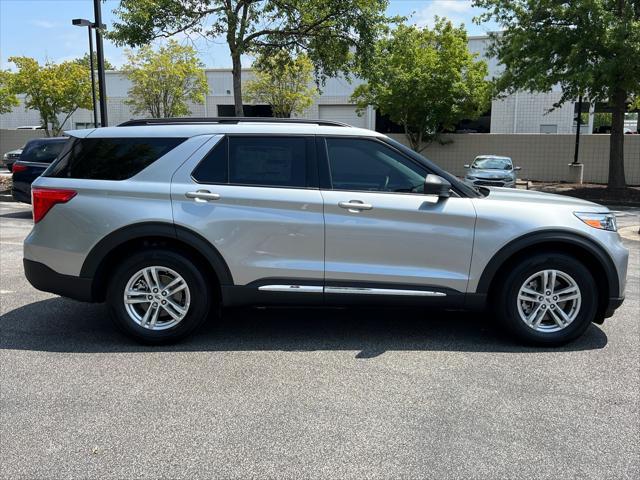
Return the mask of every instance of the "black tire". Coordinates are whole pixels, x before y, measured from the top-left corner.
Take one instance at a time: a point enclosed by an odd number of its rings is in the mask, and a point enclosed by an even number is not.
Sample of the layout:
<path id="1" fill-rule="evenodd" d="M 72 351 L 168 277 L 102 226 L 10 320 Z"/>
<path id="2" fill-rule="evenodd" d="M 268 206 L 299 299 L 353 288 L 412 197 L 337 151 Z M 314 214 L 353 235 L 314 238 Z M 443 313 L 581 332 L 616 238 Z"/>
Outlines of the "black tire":
<path id="1" fill-rule="evenodd" d="M 558 252 L 544 252 L 523 258 L 507 273 L 500 279 L 493 292 L 492 300 L 495 304 L 495 311 L 498 321 L 512 334 L 524 343 L 545 346 L 559 346 L 571 341 L 582 335 L 596 317 L 598 305 L 598 297 L 597 286 L 592 274 L 580 261 L 569 255 Z M 525 323 L 518 310 L 518 295 L 521 287 L 530 276 L 545 269 L 553 269 L 566 273 L 574 279 L 580 290 L 581 298 L 581 304 L 577 315 L 573 321 L 563 329 L 555 332 L 542 332 L 535 330 Z"/>
<path id="2" fill-rule="evenodd" d="M 121 265 L 115 270 L 110 280 L 107 293 L 107 302 L 111 318 L 119 329 L 139 342 L 147 344 L 165 344 L 177 341 L 192 333 L 206 320 L 215 301 L 211 288 L 202 272 L 198 269 L 195 262 L 183 254 L 163 249 L 153 249 L 147 251 L 139 252 L 125 258 Z M 151 330 L 142 326 L 134 321 L 127 311 L 124 300 L 124 291 L 129 280 L 140 270 L 152 266 L 167 267 L 178 273 L 185 281 L 190 292 L 190 303 L 186 314 L 180 322 L 173 326 L 164 330 Z"/>

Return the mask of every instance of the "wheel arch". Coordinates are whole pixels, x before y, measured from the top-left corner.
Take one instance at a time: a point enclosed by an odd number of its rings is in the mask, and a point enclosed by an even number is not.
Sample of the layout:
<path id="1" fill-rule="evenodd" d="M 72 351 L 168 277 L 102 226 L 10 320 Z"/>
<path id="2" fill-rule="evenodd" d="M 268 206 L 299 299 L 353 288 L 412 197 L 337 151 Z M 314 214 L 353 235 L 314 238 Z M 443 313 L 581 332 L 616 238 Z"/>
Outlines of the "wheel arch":
<path id="1" fill-rule="evenodd" d="M 599 309 L 604 310 L 610 297 L 619 295 L 619 282 L 617 272 L 612 260 L 603 248 L 590 239 L 582 235 L 564 231 L 545 231 L 528 234 L 511 241 L 497 252 L 485 267 L 480 278 L 476 292 L 483 295 L 489 295 L 495 283 L 504 271 L 504 267 L 521 258 L 542 251 L 557 251 L 568 254 L 582 261 L 593 274 L 599 290 Z"/>
<path id="2" fill-rule="evenodd" d="M 233 277 L 224 259 L 218 250 L 200 235 L 184 227 L 162 222 L 146 222 L 123 227 L 106 236 L 93 247 L 85 260 L 81 269 L 80 277 L 92 279 L 92 296 L 95 301 L 103 301 L 109 276 L 117 264 L 117 259 L 133 251 L 161 246 L 176 249 L 192 257 L 212 275 L 218 280 L 218 291 L 221 295 L 221 285 L 233 285 Z"/>

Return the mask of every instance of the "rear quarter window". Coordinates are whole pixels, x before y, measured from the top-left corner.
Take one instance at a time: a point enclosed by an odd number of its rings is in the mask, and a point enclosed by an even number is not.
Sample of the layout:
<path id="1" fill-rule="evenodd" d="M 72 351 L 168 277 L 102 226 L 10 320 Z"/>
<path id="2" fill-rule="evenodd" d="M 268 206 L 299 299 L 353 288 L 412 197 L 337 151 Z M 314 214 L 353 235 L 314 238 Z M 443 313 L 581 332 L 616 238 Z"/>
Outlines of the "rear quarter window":
<path id="1" fill-rule="evenodd" d="M 112 180 L 123 180 L 132 177 L 183 142 L 186 138 L 84 138 L 82 139 L 73 139 L 55 163 L 45 172 L 44 176 L 81 179 Z"/>

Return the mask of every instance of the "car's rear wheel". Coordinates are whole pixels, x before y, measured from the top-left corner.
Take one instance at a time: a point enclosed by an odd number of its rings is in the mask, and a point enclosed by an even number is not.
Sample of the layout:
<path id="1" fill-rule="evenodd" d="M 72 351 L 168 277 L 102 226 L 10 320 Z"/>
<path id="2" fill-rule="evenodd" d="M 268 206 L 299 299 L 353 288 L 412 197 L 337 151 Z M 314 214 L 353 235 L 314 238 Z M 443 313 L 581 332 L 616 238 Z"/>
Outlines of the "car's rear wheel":
<path id="1" fill-rule="evenodd" d="M 107 294 L 107 300 L 113 321 L 127 334 L 144 343 L 158 344 L 174 342 L 193 332 L 207 318 L 212 302 L 212 295 L 204 276 L 191 259 L 179 253 L 166 250 L 152 250 L 144 252 L 140 252 L 126 259 L 116 270 L 111 279 Z"/>
<path id="2" fill-rule="evenodd" d="M 546 345 L 561 345 L 580 336 L 594 319 L 597 311 L 597 286 L 592 274 L 580 261 L 566 254 L 557 252 L 549 252 L 534 255 L 523 260 L 503 277 L 493 298 L 498 318 L 512 333 L 525 342 Z"/>

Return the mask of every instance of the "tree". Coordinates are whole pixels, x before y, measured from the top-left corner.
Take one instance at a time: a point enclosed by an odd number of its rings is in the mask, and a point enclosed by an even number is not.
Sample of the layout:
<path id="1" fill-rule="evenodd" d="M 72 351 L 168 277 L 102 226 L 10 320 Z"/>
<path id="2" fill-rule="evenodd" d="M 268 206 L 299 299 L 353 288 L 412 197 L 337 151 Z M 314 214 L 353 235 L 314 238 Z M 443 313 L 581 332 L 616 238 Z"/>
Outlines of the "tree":
<path id="1" fill-rule="evenodd" d="M 142 47 L 138 53 L 127 52 L 128 62 L 123 68 L 124 72 L 132 82 L 133 86 L 128 93 L 130 98 L 125 102 L 130 105 L 136 114 L 148 114 L 155 118 L 186 116 L 190 114 L 187 102 L 203 103 L 209 90 L 205 74 L 193 48 L 189 46 L 183 46 L 171 39 L 167 44 L 155 51 L 149 46 Z"/>
<path id="2" fill-rule="evenodd" d="M 115 12 L 120 21 L 113 24 L 114 30 L 108 36 L 117 43 L 132 46 L 141 46 L 159 37 L 169 37 L 181 32 L 201 34 L 212 38 L 223 37 L 228 45 L 232 62 L 234 103 L 236 116 L 242 116 L 241 54 L 258 54 L 265 50 L 286 49 L 294 53 L 306 52 L 315 66 L 318 77 L 333 76 L 341 72 L 350 72 L 357 64 L 366 63 L 370 56 L 370 46 L 388 20 L 384 13 L 388 0 L 156 0 L 152 1 L 121 0 L 119 8 Z"/>
<path id="3" fill-rule="evenodd" d="M 15 64 L 19 70 L 13 75 L 13 88 L 16 93 L 25 94 L 25 107 L 39 112 L 47 135 L 59 136 L 67 120 L 79 108 L 92 109 L 91 84 L 85 68 L 72 61 L 68 61 L 57 64 L 53 63 L 47 63 L 42 67 L 34 58 L 24 57 L 10 57 L 9 61 Z M 59 116 L 64 118 L 60 121 Z"/>
<path id="4" fill-rule="evenodd" d="M 89 53 L 88 52 L 82 57 L 73 61 L 85 67 L 86 69 L 90 69 Z M 116 67 L 111 64 L 108 59 L 104 59 L 104 66 L 105 70 L 116 70 Z M 97 55 L 94 51 L 93 55 L 93 59 L 94 69 L 97 69 Z"/>
<path id="5" fill-rule="evenodd" d="M 272 108 L 274 116 L 287 118 L 294 114 L 300 114 L 310 107 L 317 92 L 317 88 L 311 85 L 313 78 L 313 64 L 307 56 L 301 55 L 296 58 L 292 58 L 285 52 L 281 51 L 271 55 L 263 55 L 254 62 L 255 80 L 247 81 L 244 85 L 244 97 L 248 102 L 269 104 Z"/>
<path id="6" fill-rule="evenodd" d="M 467 36 L 463 26 L 455 27 L 448 21 L 437 18 L 433 31 L 412 26 L 401 25 L 388 37 L 377 42 L 374 49 L 374 56 L 370 67 L 360 75 L 368 82 L 357 87 L 352 98 L 361 110 L 370 105 L 374 106 L 379 112 L 404 127 L 405 133 L 413 149 L 419 152 L 443 130 L 452 128 L 460 120 L 477 118 L 487 107 L 490 96 L 491 84 L 485 78 L 488 72 L 486 63 L 469 52 L 467 45 Z"/>
<path id="7" fill-rule="evenodd" d="M 0 114 L 11 112 L 13 106 L 18 106 L 19 102 L 14 92 L 12 72 L 4 70 L 0 70 Z"/>
<path id="8" fill-rule="evenodd" d="M 495 36 L 490 53 L 496 56 L 506 69 L 498 81 L 498 91 L 509 93 L 519 90 L 549 91 L 558 84 L 562 89 L 562 96 L 556 106 L 583 96 L 593 102 L 607 100 L 612 108 L 608 186 L 613 189 L 625 187 L 624 158 L 624 117 L 629 97 L 640 92 L 640 2 L 636 0 L 573 0 L 569 2 L 552 0 L 474 0 L 475 5 L 488 10 L 476 20 L 480 22 L 494 18 L 505 30 Z"/>

